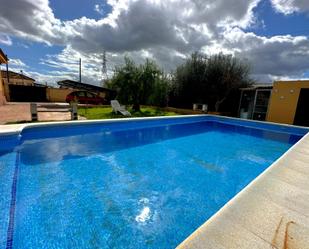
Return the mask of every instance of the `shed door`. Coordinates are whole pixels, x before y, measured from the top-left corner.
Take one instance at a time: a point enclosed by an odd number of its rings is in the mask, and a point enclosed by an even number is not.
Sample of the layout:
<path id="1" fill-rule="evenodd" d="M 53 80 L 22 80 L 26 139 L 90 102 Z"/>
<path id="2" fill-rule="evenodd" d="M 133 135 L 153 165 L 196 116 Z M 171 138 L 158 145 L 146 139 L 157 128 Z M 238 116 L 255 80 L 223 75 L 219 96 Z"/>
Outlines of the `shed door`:
<path id="1" fill-rule="evenodd" d="M 309 89 L 302 88 L 304 89 L 301 89 L 298 101 L 296 112 L 294 120 L 294 124 L 296 125 L 305 126 L 309 126 Z"/>

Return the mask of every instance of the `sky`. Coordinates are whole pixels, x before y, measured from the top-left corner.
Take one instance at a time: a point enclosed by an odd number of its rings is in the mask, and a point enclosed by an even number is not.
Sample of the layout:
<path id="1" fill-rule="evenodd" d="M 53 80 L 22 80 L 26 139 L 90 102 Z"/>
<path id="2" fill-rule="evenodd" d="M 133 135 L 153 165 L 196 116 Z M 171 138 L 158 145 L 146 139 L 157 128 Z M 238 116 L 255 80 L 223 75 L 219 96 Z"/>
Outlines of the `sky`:
<path id="1" fill-rule="evenodd" d="M 57 81 L 65 79 L 78 79 L 78 60 L 82 58 L 82 82 L 99 85 L 103 77 L 102 70 L 103 51 L 106 51 L 108 76 L 112 75 L 114 67 L 123 63 L 124 56 L 129 56 L 137 63 L 142 63 L 147 59 L 155 60 L 165 72 L 170 73 L 195 51 L 210 55 L 218 53 L 233 54 L 251 65 L 253 79 L 259 83 L 269 83 L 275 80 L 309 79 L 309 0 L 303 0 L 8 0 L 0 0 L 0 47 L 8 56 L 10 70 L 22 71 L 40 83 L 55 85 Z"/>

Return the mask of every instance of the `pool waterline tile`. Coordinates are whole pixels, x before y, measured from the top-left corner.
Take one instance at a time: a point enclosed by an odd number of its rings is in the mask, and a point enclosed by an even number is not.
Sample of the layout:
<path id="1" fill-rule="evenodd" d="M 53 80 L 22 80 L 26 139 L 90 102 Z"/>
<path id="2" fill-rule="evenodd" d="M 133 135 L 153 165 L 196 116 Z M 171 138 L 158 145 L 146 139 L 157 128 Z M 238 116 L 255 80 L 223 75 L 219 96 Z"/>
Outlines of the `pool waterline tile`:
<path id="1" fill-rule="evenodd" d="M 6 245 L 6 249 L 11 249 L 13 248 L 14 228 L 15 217 L 16 207 L 16 203 L 17 185 L 19 169 L 20 158 L 20 154 L 18 151 L 16 154 L 16 159 L 15 163 L 14 174 L 12 182 L 11 195 L 10 209 L 9 214 L 9 223 L 8 227 Z"/>

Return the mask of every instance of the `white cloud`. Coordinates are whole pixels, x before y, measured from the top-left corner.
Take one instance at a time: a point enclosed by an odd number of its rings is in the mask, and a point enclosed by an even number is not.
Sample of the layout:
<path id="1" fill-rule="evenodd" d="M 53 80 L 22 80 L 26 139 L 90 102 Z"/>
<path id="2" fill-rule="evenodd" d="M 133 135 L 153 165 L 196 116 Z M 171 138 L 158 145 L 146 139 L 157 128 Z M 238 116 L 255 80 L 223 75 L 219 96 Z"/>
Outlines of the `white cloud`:
<path id="1" fill-rule="evenodd" d="M 295 12 L 308 12 L 309 10 L 309 1 L 307 0 L 271 0 L 273 6 L 277 11 L 286 15 L 291 14 Z"/>
<path id="2" fill-rule="evenodd" d="M 24 71 L 28 69 L 28 67 L 22 60 L 14 58 L 10 58 L 9 60 L 8 67 L 10 71 L 18 72 L 22 71 L 24 72 L 26 72 Z M 28 75 L 27 73 L 26 75 Z"/>
<path id="3" fill-rule="evenodd" d="M 41 63 L 55 69 L 48 72 L 55 77 L 48 77 L 48 80 L 59 79 L 61 74 L 66 77 L 76 78 L 78 74 L 78 59 L 82 57 L 84 68 L 83 72 L 84 78 L 90 82 L 99 82 L 101 78 L 101 59 L 103 50 L 107 50 L 109 71 L 111 73 L 113 66 L 122 62 L 124 55 L 129 55 L 139 63 L 147 58 L 155 59 L 166 71 L 170 70 L 183 61 L 186 56 L 195 51 L 203 51 L 209 53 L 223 52 L 236 54 L 249 60 L 252 64 L 255 75 L 261 79 L 292 75 L 297 75 L 301 76 L 308 67 L 308 38 L 304 37 L 283 36 L 263 37 L 242 30 L 258 24 L 253 10 L 261 0 L 133 0 L 108 0 L 107 4 L 111 6 L 112 10 L 107 16 L 99 20 L 84 17 L 68 21 L 63 21 L 56 18 L 47 0 L 11 0 L 1 5 L 0 14 L 0 32 L 33 41 L 43 42 L 49 45 L 61 45 L 65 48 L 60 54 L 46 56 Z M 270 0 L 276 10 L 286 14 L 309 10 L 308 0 Z M 94 10 L 100 13 L 103 5 L 95 5 Z M 38 74 L 41 79 L 43 76 Z"/>
<path id="4" fill-rule="evenodd" d="M 94 11 L 101 15 L 104 15 L 105 14 L 104 7 L 104 6 L 99 5 L 101 4 L 95 4 L 94 9 Z"/>
<path id="5" fill-rule="evenodd" d="M 9 63 L 10 66 L 14 66 L 17 67 L 15 66 L 20 67 L 24 67 L 22 68 L 28 67 L 22 60 L 18 59 L 16 59 L 10 58 Z"/>
<path id="6" fill-rule="evenodd" d="M 199 35 L 199 42 L 207 43 L 207 37 L 203 39 L 205 34 L 193 29 L 191 25 L 205 25 L 209 33 L 225 26 L 238 25 L 245 28 L 252 22 L 252 10 L 259 0 L 242 0 L 227 2 L 223 0 L 214 1 L 191 0 L 164 0 L 110 0 L 106 3 L 112 6 L 112 11 L 107 17 L 97 21 L 89 18 L 84 17 L 70 21 L 63 21 L 56 19 L 49 5 L 47 0 L 13 0 L 3 5 L 0 11 L 0 31 L 21 37 L 37 41 L 42 41 L 48 44 L 72 45 L 75 49 L 93 52 L 103 48 L 113 51 L 129 51 L 143 49 L 159 45 L 178 47 L 177 50 L 186 50 L 188 45 L 194 43 Z M 102 10 L 100 5 L 96 5 L 95 10 Z M 183 39 L 183 35 L 187 35 L 187 39 Z M 197 43 L 196 48 L 201 44 Z"/>
<path id="7" fill-rule="evenodd" d="M 9 36 L 2 34 L 0 34 L 0 44 L 7 45 L 7 46 L 11 46 L 13 44 L 12 41 Z"/>

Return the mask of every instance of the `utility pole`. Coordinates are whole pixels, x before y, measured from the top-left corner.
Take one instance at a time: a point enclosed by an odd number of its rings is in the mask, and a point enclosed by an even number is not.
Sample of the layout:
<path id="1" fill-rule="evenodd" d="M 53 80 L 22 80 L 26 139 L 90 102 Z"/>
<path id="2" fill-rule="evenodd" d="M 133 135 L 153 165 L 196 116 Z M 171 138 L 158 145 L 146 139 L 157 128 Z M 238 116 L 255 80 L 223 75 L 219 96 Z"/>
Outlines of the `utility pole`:
<path id="1" fill-rule="evenodd" d="M 106 52 L 104 49 L 102 57 L 102 86 L 104 86 L 105 79 L 106 81 L 108 77 L 107 76 L 107 61 L 106 56 Z"/>
<path id="2" fill-rule="evenodd" d="M 81 63 L 81 57 L 79 60 L 79 81 L 81 84 L 81 65 L 82 61 Z"/>

